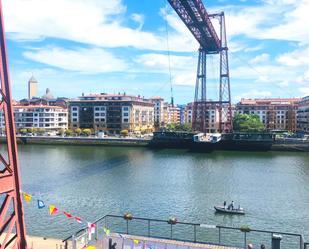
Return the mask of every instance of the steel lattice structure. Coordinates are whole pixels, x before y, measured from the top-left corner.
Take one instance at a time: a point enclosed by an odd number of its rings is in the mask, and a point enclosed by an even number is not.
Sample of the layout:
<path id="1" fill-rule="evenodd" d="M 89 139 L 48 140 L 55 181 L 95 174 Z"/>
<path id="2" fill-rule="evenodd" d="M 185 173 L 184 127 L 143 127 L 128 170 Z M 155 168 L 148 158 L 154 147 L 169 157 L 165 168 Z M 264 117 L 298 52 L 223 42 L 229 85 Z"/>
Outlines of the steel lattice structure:
<path id="1" fill-rule="evenodd" d="M 193 107 L 193 111 L 192 126 L 195 131 L 205 132 L 207 128 L 208 124 L 206 116 L 206 112 L 210 105 L 217 105 L 219 108 L 219 126 L 220 132 L 230 132 L 232 129 L 232 118 L 230 84 L 227 41 L 226 36 L 225 17 L 223 11 L 219 14 L 208 14 L 202 0 L 167 0 L 193 35 L 200 45 L 199 54 L 197 73 L 195 92 L 195 97 Z M 219 54 L 220 58 L 220 76 L 219 101 L 207 102 L 206 94 L 207 92 L 207 54 Z M 218 36 L 211 21 L 211 18 L 218 18 L 220 27 L 220 39 Z"/>
<path id="2" fill-rule="evenodd" d="M 25 225 L 23 215 L 23 208 L 20 190 L 20 183 L 17 146 L 16 140 L 13 109 L 8 64 L 6 44 L 4 25 L 2 7 L 2 2 L 0 1 L 0 47 L 1 51 L 0 56 L 0 68 L 1 86 L 0 93 L 2 98 L 0 104 L 0 108 L 4 115 L 5 123 L 5 129 L 7 141 L 7 156 L 0 155 L 1 166 L 0 167 L 0 234 L 1 239 L 0 244 L 0 249 L 7 248 L 10 244 L 10 248 L 27 249 Z"/>

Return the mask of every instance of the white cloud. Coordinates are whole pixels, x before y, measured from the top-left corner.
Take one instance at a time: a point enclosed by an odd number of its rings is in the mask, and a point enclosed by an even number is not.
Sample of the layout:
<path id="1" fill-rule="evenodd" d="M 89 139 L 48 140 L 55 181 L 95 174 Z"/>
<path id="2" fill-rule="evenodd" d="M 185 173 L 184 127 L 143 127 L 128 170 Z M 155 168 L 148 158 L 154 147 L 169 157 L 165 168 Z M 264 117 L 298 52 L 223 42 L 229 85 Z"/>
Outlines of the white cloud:
<path id="1" fill-rule="evenodd" d="M 45 64 L 55 67 L 71 71 L 74 71 L 82 73 L 93 74 L 111 72 L 120 72 L 128 69 L 128 66 L 125 61 L 115 57 L 114 55 L 102 49 L 98 48 L 86 49 L 82 48 L 74 49 L 65 49 L 56 47 L 46 48 L 37 49 L 33 51 L 27 51 L 22 54 L 29 59 Z"/>
<path id="2" fill-rule="evenodd" d="M 309 29 L 306 27 L 309 20 L 308 14 L 309 10 L 309 0 L 270 0 L 268 1 L 264 1 L 264 4 L 253 6 L 226 6 L 225 10 L 226 14 L 227 32 L 231 37 L 239 35 L 245 35 L 248 37 L 258 39 L 273 39 L 299 42 L 309 44 Z"/>
<path id="3" fill-rule="evenodd" d="M 73 41 L 104 47 L 134 47 L 139 49 L 162 50 L 167 50 L 165 32 L 147 32 L 142 30 L 144 22 L 144 15 L 137 13 L 131 14 L 131 19 L 138 23 L 138 27 L 135 29 L 128 26 L 125 18 L 126 8 L 121 0 L 116 0 L 112 1 L 106 0 L 43 0 L 4 0 L 6 28 L 10 38 L 21 40 L 42 39 L 46 37 L 58 38 Z M 183 33 L 173 31 L 170 35 L 170 42 L 174 45 L 169 48 L 175 51 L 191 51 L 198 47 L 192 37 L 183 38 Z M 168 20 L 172 25 L 173 21 Z"/>
<path id="4" fill-rule="evenodd" d="M 304 88 L 300 88 L 299 91 L 305 96 L 309 96 L 309 87 L 302 87 Z"/>
<path id="5" fill-rule="evenodd" d="M 235 99 L 239 100 L 243 98 L 252 98 L 250 99 L 259 98 L 268 98 L 272 96 L 272 93 L 269 91 L 261 91 L 257 89 L 255 89 L 248 92 L 245 92 L 237 96 L 235 96 Z"/>
<path id="6" fill-rule="evenodd" d="M 285 53 L 279 56 L 277 59 L 281 64 L 293 67 L 306 66 L 308 67 L 309 65 L 309 45 L 308 47 L 304 47 L 300 48 L 288 53 Z"/>
<path id="7" fill-rule="evenodd" d="M 270 55 L 266 53 L 264 53 L 262 54 L 257 56 L 250 60 L 250 63 L 254 64 L 258 64 L 262 63 L 267 62 L 269 61 Z"/>

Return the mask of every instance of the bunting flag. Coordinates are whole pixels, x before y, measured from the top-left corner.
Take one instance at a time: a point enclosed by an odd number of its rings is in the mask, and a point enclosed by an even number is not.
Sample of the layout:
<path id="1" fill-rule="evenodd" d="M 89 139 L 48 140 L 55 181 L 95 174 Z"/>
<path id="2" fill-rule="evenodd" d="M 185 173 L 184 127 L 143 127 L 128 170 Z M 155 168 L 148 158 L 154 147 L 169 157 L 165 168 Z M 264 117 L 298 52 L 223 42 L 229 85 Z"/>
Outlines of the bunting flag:
<path id="1" fill-rule="evenodd" d="M 95 247 L 93 246 L 89 246 L 85 249 L 95 249 Z"/>
<path id="2" fill-rule="evenodd" d="M 89 223 L 88 221 L 88 230 L 89 242 L 91 240 L 92 234 L 95 234 L 95 224 L 93 223 Z"/>
<path id="3" fill-rule="evenodd" d="M 134 244 L 138 244 L 139 242 L 139 241 L 135 239 L 133 240 Z"/>
<path id="4" fill-rule="evenodd" d="M 82 223 L 82 221 L 80 217 L 76 216 L 75 215 L 75 219 L 78 223 Z"/>
<path id="5" fill-rule="evenodd" d="M 50 215 L 56 215 L 58 213 L 58 209 L 53 205 L 49 205 L 49 211 Z"/>
<path id="6" fill-rule="evenodd" d="M 37 200 L 37 204 L 39 209 L 43 209 L 45 207 L 45 203 L 41 200 Z"/>
<path id="7" fill-rule="evenodd" d="M 64 215 L 71 219 L 73 217 L 72 214 L 69 213 L 64 211 L 64 213 L 63 211 Z"/>
<path id="8" fill-rule="evenodd" d="M 107 235 L 105 236 L 108 236 L 110 232 L 110 229 L 108 229 L 104 227 L 104 229 L 103 229 L 105 234 Z"/>
<path id="9" fill-rule="evenodd" d="M 29 194 L 25 192 L 23 194 L 25 201 L 29 203 L 31 200 L 32 196 Z"/>
<path id="10" fill-rule="evenodd" d="M 88 230 L 89 234 L 94 234 L 95 232 L 95 224 L 93 223 L 89 223 L 88 221 Z"/>

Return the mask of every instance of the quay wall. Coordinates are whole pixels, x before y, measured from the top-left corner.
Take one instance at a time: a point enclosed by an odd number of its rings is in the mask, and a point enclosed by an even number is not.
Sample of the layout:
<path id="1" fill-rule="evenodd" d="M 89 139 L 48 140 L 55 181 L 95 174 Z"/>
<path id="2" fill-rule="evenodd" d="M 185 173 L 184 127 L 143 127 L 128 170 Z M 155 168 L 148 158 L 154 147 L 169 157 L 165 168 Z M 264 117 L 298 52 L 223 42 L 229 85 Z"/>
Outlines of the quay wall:
<path id="1" fill-rule="evenodd" d="M 149 141 L 148 139 L 138 138 L 106 138 L 84 137 L 64 137 L 44 136 L 17 136 L 17 143 L 22 144 L 28 144 L 51 145 L 91 145 L 119 146 L 138 146 L 140 147 L 147 146 Z M 3 143 L 6 141 L 6 137 L 1 137 L 0 142 Z"/>
<path id="2" fill-rule="evenodd" d="M 149 145 L 150 139 L 142 138 L 124 138 L 108 137 L 104 138 L 88 137 L 67 137 L 45 136 L 17 136 L 17 144 L 27 144 L 50 145 L 74 145 L 107 146 L 113 146 L 146 147 Z M 283 140 L 275 140 L 271 148 L 271 151 L 309 152 L 309 141 Z M 5 143 L 6 139 L 3 135 L 0 139 L 0 143 Z"/>

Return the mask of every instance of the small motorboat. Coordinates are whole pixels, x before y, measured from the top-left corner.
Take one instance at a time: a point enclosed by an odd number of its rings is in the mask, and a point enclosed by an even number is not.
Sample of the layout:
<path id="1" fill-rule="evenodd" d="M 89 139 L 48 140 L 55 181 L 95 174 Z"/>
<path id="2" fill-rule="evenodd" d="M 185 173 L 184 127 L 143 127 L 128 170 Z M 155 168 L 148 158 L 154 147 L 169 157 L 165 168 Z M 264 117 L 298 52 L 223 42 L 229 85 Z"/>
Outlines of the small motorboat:
<path id="1" fill-rule="evenodd" d="M 220 213 L 233 214 L 245 214 L 245 213 L 244 209 L 240 207 L 236 209 L 234 207 L 233 209 L 229 209 L 225 206 L 226 207 L 222 206 L 214 206 L 214 207 L 216 211 L 216 212 Z"/>

